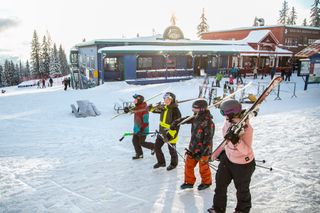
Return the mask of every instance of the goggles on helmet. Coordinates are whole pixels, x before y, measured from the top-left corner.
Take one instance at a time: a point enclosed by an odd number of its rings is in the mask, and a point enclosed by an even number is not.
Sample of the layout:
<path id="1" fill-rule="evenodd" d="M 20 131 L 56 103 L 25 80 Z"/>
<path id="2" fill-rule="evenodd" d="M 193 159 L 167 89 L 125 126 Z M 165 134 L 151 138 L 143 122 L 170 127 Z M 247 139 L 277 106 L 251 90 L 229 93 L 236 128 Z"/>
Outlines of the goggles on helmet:
<path id="1" fill-rule="evenodd" d="M 165 99 L 169 98 L 169 99 L 173 100 L 173 98 L 169 93 L 165 93 L 163 97 L 163 99 Z"/>

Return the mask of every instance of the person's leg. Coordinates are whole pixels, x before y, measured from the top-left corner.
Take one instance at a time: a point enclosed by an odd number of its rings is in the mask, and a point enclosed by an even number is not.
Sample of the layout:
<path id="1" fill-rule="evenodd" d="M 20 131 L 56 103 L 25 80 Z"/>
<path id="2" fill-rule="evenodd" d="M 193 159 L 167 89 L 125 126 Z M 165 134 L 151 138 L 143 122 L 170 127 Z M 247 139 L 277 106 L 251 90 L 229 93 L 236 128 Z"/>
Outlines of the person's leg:
<path id="1" fill-rule="evenodd" d="M 234 183 L 235 187 L 237 190 L 236 197 L 237 195 L 237 205 L 235 210 L 241 212 L 246 213 L 250 212 L 251 206 L 251 197 L 250 188 L 251 177 L 255 169 L 255 162 L 253 161 L 248 164 L 240 165 L 235 163 L 232 167 L 232 174 L 234 178 Z"/>
<path id="2" fill-rule="evenodd" d="M 135 150 L 136 156 L 140 156 L 144 154 L 143 153 L 141 146 L 141 140 L 144 140 L 145 139 L 145 136 L 140 136 L 135 134 L 134 133 L 132 140 L 133 145 Z M 144 139 L 142 138 L 144 137 Z"/>
<path id="3" fill-rule="evenodd" d="M 195 183 L 196 179 L 196 178 L 194 174 L 194 169 L 198 162 L 188 155 L 186 155 L 185 160 L 185 169 L 184 173 L 185 175 L 184 179 L 184 183 L 191 184 L 193 185 Z"/>
<path id="4" fill-rule="evenodd" d="M 170 165 L 173 165 L 171 166 L 176 167 L 178 164 L 178 157 L 176 149 L 176 145 L 175 144 L 171 144 L 169 145 L 168 143 L 168 147 L 171 158 L 171 162 Z"/>
<path id="5" fill-rule="evenodd" d="M 219 164 L 215 179 L 216 183 L 215 194 L 214 193 L 213 204 L 213 209 L 217 212 L 224 212 L 226 211 L 227 199 L 227 189 L 232 179 L 232 177 L 230 171 L 228 167 L 228 161 L 226 156 L 224 152 L 220 157 L 220 164 Z"/>
<path id="6" fill-rule="evenodd" d="M 155 144 L 154 150 L 155 150 L 157 160 L 158 164 L 164 165 L 166 164 L 165 160 L 164 155 L 161 149 L 164 144 L 164 141 L 159 137 L 157 137 Z"/>
<path id="7" fill-rule="evenodd" d="M 211 185 L 212 183 L 212 177 L 211 172 L 208 161 L 209 160 L 209 156 L 204 156 L 204 158 L 203 156 L 199 162 L 199 169 L 200 175 L 202 180 L 201 183 L 207 185 Z"/>

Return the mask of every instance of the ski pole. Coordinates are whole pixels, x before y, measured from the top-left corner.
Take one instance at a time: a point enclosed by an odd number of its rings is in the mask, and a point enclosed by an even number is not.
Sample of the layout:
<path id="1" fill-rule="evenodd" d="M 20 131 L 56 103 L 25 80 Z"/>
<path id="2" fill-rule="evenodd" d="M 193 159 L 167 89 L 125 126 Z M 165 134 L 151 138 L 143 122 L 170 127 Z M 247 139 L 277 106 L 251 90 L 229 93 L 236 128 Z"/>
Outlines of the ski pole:
<path id="1" fill-rule="evenodd" d="M 257 167 L 270 170 L 271 171 L 274 169 L 271 167 L 267 167 L 259 165 L 256 164 Z"/>
<path id="2" fill-rule="evenodd" d="M 118 140 L 121 141 L 125 138 L 124 137 L 133 135 L 136 133 L 129 132 L 125 132 L 121 138 Z M 157 133 L 155 132 L 151 132 L 147 133 L 143 133 L 142 135 L 154 135 Z"/>
<path id="3" fill-rule="evenodd" d="M 255 160 L 256 162 L 265 163 L 267 162 L 264 160 Z"/>
<path id="4" fill-rule="evenodd" d="M 171 148 L 173 148 L 180 157 L 185 161 L 185 158 L 177 151 L 176 147 L 175 147 L 166 140 L 161 133 L 157 130 L 156 129 L 156 134 L 160 136 L 164 142 L 168 144 Z"/>

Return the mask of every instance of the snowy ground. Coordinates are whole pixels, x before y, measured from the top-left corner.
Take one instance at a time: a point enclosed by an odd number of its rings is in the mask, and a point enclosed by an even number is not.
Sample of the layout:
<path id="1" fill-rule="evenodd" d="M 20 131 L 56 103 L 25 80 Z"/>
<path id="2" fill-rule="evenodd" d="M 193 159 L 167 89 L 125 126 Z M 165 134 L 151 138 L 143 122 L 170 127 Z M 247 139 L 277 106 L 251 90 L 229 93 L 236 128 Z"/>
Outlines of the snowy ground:
<path id="1" fill-rule="evenodd" d="M 196 189 L 183 191 L 179 187 L 183 182 L 184 163 L 181 159 L 178 168 L 169 172 L 163 168 L 154 170 L 155 156 L 150 155 L 150 150 L 145 150 L 143 160 L 132 161 L 131 158 L 134 153 L 130 137 L 125 138 L 121 143 L 119 139 L 125 131 L 132 131 L 133 116 L 123 115 L 111 120 L 110 119 L 114 114 L 113 105 L 121 100 L 132 101 L 131 95 L 138 92 L 147 98 L 166 89 L 175 93 L 180 100 L 197 96 L 199 83 L 204 79 L 195 79 L 176 83 L 139 86 L 128 85 L 123 82 L 106 83 L 101 86 L 86 90 L 73 90 L 63 91 L 62 85 L 45 89 L 6 87 L 7 92 L 0 95 L 0 212 L 70 212 L 74 213 L 83 212 L 205 212 L 212 204 L 214 185 L 208 190 L 200 191 Z M 280 96 L 282 100 L 274 100 L 276 95 L 272 93 L 262 106 L 259 115 L 252 120 L 254 131 L 254 149 L 257 160 L 267 160 L 266 166 L 272 166 L 273 172 L 257 167 L 253 177 L 251 187 L 253 208 L 251 212 L 320 212 L 320 132 L 320 85 L 309 85 L 308 91 L 303 91 L 303 80 L 294 76 L 293 81 L 297 82 L 296 98 L 292 98 L 293 84 L 282 84 Z M 101 112 L 102 116 L 86 118 L 75 118 L 71 113 L 70 104 L 82 99 L 87 99 L 94 103 Z M 177 149 L 181 154 L 188 145 L 190 126 L 182 126 Z M 216 109 L 212 109 L 217 128 L 213 144 L 220 144 L 221 138 L 222 117 Z M 231 183 L 228 194 L 228 212 L 232 212 L 235 206 L 235 189 Z M 158 129 L 158 115 L 150 114 L 150 130 Z M 180 104 L 182 115 L 191 114 L 191 102 Z M 167 147 L 163 148 L 168 163 L 169 156 Z M 161 96 L 149 102 L 154 103 L 160 101 Z M 256 93 L 258 87 L 254 86 L 251 90 Z M 149 141 L 154 141 L 154 138 L 147 137 Z M 198 177 L 196 185 L 201 182 Z"/>

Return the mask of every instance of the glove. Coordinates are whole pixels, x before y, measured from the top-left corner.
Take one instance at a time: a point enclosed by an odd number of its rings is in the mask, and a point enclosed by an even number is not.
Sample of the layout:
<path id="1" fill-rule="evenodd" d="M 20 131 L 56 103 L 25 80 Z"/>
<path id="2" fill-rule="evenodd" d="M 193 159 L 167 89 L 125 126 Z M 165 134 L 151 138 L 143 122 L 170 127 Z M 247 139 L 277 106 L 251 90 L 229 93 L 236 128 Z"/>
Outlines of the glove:
<path id="1" fill-rule="evenodd" d="M 176 130 L 178 126 L 178 124 L 182 122 L 184 120 L 190 117 L 188 116 L 180 118 L 179 118 L 175 120 L 171 123 L 170 128 L 172 130 Z"/>
<path id="2" fill-rule="evenodd" d="M 230 130 L 229 129 L 227 133 L 224 137 L 225 139 L 231 141 L 232 144 L 234 145 L 238 143 L 239 141 L 239 135 Z"/>
<path id="3" fill-rule="evenodd" d="M 125 113 L 129 113 L 130 111 L 129 107 L 124 107 L 124 109 L 123 109 Z"/>
<path id="4" fill-rule="evenodd" d="M 201 158 L 202 157 L 200 152 L 197 152 L 193 154 L 193 159 L 197 160 L 198 162 Z"/>

